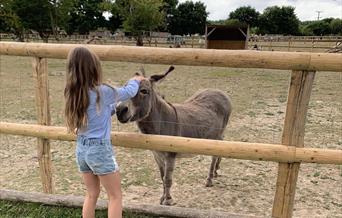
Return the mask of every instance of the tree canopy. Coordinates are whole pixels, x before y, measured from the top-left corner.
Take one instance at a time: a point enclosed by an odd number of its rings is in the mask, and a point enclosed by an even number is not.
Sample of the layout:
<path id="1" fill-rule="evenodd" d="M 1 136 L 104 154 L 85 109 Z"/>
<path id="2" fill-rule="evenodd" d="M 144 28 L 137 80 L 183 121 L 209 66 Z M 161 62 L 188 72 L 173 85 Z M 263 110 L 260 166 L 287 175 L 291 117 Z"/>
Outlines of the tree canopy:
<path id="1" fill-rule="evenodd" d="M 76 32 L 80 34 L 88 34 L 90 31 L 95 30 L 100 27 L 105 27 L 107 26 L 105 17 L 103 15 L 104 10 L 102 6 L 103 0 L 74 0 L 69 10 L 68 15 L 66 19 L 65 29 L 69 35 L 70 34 Z"/>
<path id="2" fill-rule="evenodd" d="M 342 35 L 342 19 L 340 19 L 336 18 L 338 19 L 333 19 L 330 23 L 331 33 L 333 34 Z"/>
<path id="3" fill-rule="evenodd" d="M 258 32 L 262 34 L 278 34 L 291 35 L 295 35 L 299 34 L 299 25 L 300 21 L 299 20 L 294 12 L 295 8 L 291 6 L 283 6 L 281 7 L 277 6 L 273 6 L 265 9 L 259 18 Z"/>
<path id="4" fill-rule="evenodd" d="M 311 21 L 303 22 L 301 25 L 301 31 L 303 35 L 328 35 L 332 34 L 341 35 L 342 33 L 342 20 L 340 19 L 327 18 L 322 20 L 316 21 Z"/>
<path id="5" fill-rule="evenodd" d="M 129 0 L 127 4 L 118 5 L 119 11 L 123 19 L 123 26 L 125 31 L 130 32 L 137 38 L 137 45 L 142 45 L 142 36 L 145 31 L 150 31 L 154 30 L 163 23 L 164 19 L 164 12 L 161 10 L 163 5 L 161 0 Z"/>
<path id="6" fill-rule="evenodd" d="M 11 8 L 12 10 L 20 20 L 20 22 L 23 28 L 37 31 L 42 39 L 46 41 L 52 32 L 53 24 L 52 3 L 47 0 L 33 0 L 29 1 L 25 0 L 13 0 L 11 3 Z"/>
<path id="7" fill-rule="evenodd" d="M 3 0 L 0 4 L 0 32 L 12 32 L 17 36 L 20 41 L 23 41 L 23 33 L 24 29 L 22 25 L 21 21 L 17 14 L 13 11 L 13 2 L 9 0 Z"/>
<path id="8" fill-rule="evenodd" d="M 258 24 L 258 20 L 260 13 L 255 10 L 257 9 L 250 7 L 252 6 L 245 6 L 237 8 L 235 11 L 234 11 L 229 14 L 229 19 L 234 19 L 238 20 L 243 23 L 245 23 L 251 26 L 252 27 L 256 27 Z"/>
<path id="9" fill-rule="evenodd" d="M 208 14 L 205 4 L 199 1 L 188 1 L 181 3 L 177 0 L 1 0 L 0 5 L 0 32 L 11 32 L 15 34 L 19 40 L 23 40 L 24 34 L 32 30 L 38 32 L 42 39 L 46 41 L 51 34 L 58 38 L 58 30 L 64 30 L 69 34 L 77 33 L 82 34 L 87 34 L 91 31 L 101 28 L 105 28 L 114 33 L 118 28 L 123 28 L 125 32 L 129 32 L 141 42 L 142 33 L 152 31 L 159 31 L 168 32 L 175 35 L 200 34 L 204 34 L 206 23 L 221 24 L 233 24 L 246 23 L 250 25 L 252 33 L 267 34 L 302 35 L 329 35 L 333 34 L 338 35 L 342 35 L 342 20 L 338 18 L 328 18 L 317 21 L 306 21 L 300 22 L 295 13 L 295 8 L 290 6 L 276 6 L 268 7 L 261 13 L 251 6 L 242 6 L 229 13 L 228 19 L 216 21 L 207 21 Z"/>
<path id="10" fill-rule="evenodd" d="M 203 34 L 205 30 L 205 26 L 208 14 L 206 10 L 206 6 L 201 2 L 197 2 L 187 1 L 178 5 L 177 9 L 170 20 L 169 27 L 169 31 L 173 34 L 177 34 L 181 35 L 188 34 L 194 34 L 196 33 Z"/>
<path id="11" fill-rule="evenodd" d="M 165 14 L 164 23 L 159 29 L 162 31 L 169 31 L 171 21 L 175 14 L 177 10 L 178 0 L 164 0 L 163 6 L 163 10 Z"/>

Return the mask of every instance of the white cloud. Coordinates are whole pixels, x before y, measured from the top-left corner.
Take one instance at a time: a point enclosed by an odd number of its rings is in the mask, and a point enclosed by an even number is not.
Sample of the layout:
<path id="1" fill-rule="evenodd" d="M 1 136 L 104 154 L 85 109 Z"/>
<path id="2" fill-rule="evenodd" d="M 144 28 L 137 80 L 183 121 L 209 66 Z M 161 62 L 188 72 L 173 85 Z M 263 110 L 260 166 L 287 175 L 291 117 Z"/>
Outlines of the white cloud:
<path id="1" fill-rule="evenodd" d="M 295 7 L 295 12 L 297 16 L 301 21 L 310 20 L 317 20 L 317 11 L 321 11 L 320 18 L 325 18 L 329 17 L 342 18 L 342 0 L 270 0 L 266 1 L 260 0 L 192 0 L 195 1 L 201 1 L 207 6 L 207 10 L 210 14 L 209 15 L 209 19 L 212 20 L 226 19 L 229 15 L 230 12 L 241 6 L 249 5 L 253 7 L 258 11 L 261 12 L 267 7 L 276 5 L 281 6 L 286 5 L 290 5 Z M 184 2 L 187 0 L 179 0 L 179 2 Z"/>

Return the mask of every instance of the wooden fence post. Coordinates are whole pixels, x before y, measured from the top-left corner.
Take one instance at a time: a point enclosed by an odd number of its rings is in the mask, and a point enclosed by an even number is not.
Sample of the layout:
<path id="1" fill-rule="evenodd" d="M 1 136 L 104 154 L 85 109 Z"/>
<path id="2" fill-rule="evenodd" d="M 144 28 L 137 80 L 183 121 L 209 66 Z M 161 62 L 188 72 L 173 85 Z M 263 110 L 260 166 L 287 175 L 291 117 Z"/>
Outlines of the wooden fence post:
<path id="1" fill-rule="evenodd" d="M 314 37 L 312 39 L 312 43 L 310 52 L 314 52 L 313 51 L 315 45 L 315 42 Z"/>
<path id="2" fill-rule="evenodd" d="M 191 48 L 194 48 L 194 36 L 192 34 L 191 39 Z"/>
<path id="3" fill-rule="evenodd" d="M 290 36 L 288 43 L 288 51 L 290 51 L 291 45 L 291 38 Z"/>
<path id="4" fill-rule="evenodd" d="M 282 144 L 292 146 L 303 147 L 304 145 L 305 122 L 312 86 L 314 80 L 315 72 L 311 71 L 292 71 L 291 77 L 291 81 L 289 89 L 286 113 L 282 138 Z M 277 218 L 287 218 L 292 217 L 292 213 L 294 205 L 294 198 L 296 185 L 300 163 L 279 163 L 275 197 L 273 206 L 272 217 Z"/>
<path id="5" fill-rule="evenodd" d="M 38 123 L 42 125 L 50 125 L 51 123 L 49 101 L 48 78 L 47 62 L 47 58 L 34 57 L 32 62 L 33 70 L 33 76 L 35 80 L 36 88 L 36 103 Z M 40 173 L 41 178 L 43 187 L 43 191 L 46 193 L 53 193 L 54 189 L 52 179 L 52 166 L 49 140 L 40 138 L 38 138 L 38 142 L 37 151 Z"/>

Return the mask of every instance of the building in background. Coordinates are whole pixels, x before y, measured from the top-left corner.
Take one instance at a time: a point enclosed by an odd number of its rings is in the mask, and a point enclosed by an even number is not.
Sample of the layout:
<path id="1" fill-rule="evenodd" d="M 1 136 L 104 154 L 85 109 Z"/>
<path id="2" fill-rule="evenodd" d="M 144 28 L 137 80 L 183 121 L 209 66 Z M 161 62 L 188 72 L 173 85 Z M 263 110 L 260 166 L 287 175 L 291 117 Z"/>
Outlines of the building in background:
<path id="1" fill-rule="evenodd" d="M 235 50 L 248 49 L 249 28 L 248 25 L 240 24 L 238 25 L 207 25 L 206 28 L 205 35 L 206 40 L 205 44 L 207 49 L 230 49 Z"/>

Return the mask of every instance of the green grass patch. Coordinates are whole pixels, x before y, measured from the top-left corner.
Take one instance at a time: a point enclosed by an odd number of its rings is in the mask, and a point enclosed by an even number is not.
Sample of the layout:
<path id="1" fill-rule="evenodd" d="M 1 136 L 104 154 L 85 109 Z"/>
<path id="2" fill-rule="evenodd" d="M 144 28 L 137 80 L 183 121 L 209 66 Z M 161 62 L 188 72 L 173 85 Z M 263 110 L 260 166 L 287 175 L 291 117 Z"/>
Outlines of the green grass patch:
<path id="1" fill-rule="evenodd" d="M 14 218 L 12 217 L 21 218 L 62 218 L 60 217 L 67 218 L 81 218 L 81 208 L 72 208 L 57 206 L 52 206 L 36 203 L 16 202 L 10 201 L 0 200 L 0 218 Z M 140 214 L 130 213 L 124 213 L 123 216 L 125 218 L 154 218 L 158 216 L 152 216 Z M 107 210 L 96 210 L 96 218 L 107 218 Z"/>

